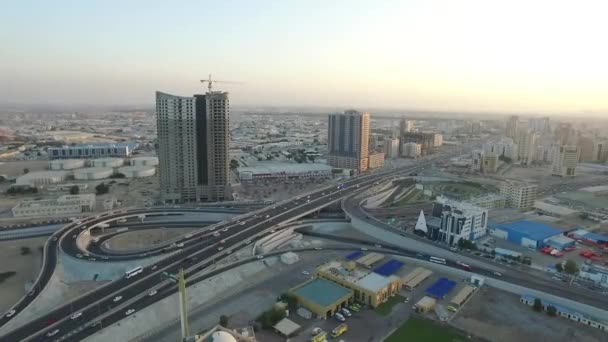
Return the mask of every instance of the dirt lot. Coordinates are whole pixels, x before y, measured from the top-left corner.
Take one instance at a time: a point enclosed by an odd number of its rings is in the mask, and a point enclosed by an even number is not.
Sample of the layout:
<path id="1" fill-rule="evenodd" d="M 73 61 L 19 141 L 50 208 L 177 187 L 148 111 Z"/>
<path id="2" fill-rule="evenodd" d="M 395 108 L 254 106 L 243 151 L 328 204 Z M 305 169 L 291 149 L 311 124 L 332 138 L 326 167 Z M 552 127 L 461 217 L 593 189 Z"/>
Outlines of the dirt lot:
<path id="1" fill-rule="evenodd" d="M 542 341 L 561 342 L 579 341 L 592 342 L 606 341 L 606 333 L 594 328 L 588 327 L 561 317 L 551 317 L 546 314 L 533 311 L 530 307 L 520 303 L 518 296 L 484 286 L 471 300 L 451 321 L 452 325 L 469 332 L 474 335 L 482 337 L 495 342 L 538 342 Z"/>
<path id="2" fill-rule="evenodd" d="M 121 234 L 108 240 L 111 249 L 121 251 L 145 248 L 177 237 L 183 234 L 185 234 L 195 229 L 196 228 L 173 228 L 169 229 L 160 229 L 148 230 L 134 231 Z"/>
<path id="3" fill-rule="evenodd" d="M 13 271 L 17 274 L 0 283 L 0 312 L 4 312 L 19 300 L 25 293 L 24 285 L 35 280 L 41 267 L 42 255 L 38 247 L 45 245 L 46 237 L 8 241 L 0 241 L 0 248 L 0 273 Z M 29 247 L 32 253 L 25 255 L 21 255 L 21 247 Z"/>

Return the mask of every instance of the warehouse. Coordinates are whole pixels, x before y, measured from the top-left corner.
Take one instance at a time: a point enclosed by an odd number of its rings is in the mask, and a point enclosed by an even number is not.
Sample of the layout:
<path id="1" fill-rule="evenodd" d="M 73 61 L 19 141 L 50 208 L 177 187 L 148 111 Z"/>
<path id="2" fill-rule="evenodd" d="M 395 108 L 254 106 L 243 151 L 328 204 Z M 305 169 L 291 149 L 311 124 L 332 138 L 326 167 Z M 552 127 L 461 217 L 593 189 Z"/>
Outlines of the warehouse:
<path id="1" fill-rule="evenodd" d="M 243 167 L 238 169 L 239 177 L 242 182 L 248 182 L 266 179 L 282 179 L 319 178 L 331 178 L 331 166 L 318 163 L 304 164 L 274 163 L 272 164 L 267 164 L 250 167 Z"/>
<path id="2" fill-rule="evenodd" d="M 427 279 L 432 275 L 432 271 L 422 267 L 418 267 L 406 275 L 403 279 L 403 285 L 406 289 L 411 290 L 419 286 L 423 281 Z"/>
<path id="3" fill-rule="evenodd" d="M 138 148 L 138 143 L 100 143 L 96 144 L 87 144 L 70 146 L 66 145 L 61 147 L 48 147 L 48 155 L 50 159 L 88 158 L 111 157 L 127 157 L 131 155 L 134 149 Z"/>
<path id="4" fill-rule="evenodd" d="M 575 240 L 561 234 L 552 237 L 548 239 L 545 243 L 545 245 L 550 246 L 557 249 L 562 250 L 569 247 L 574 247 L 575 243 Z"/>
<path id="5" fill-rule="evenodd" d="M 425 296 L 417 302 L 414 306 L 415 311 L 419 313 L 427 313 L 434 309 L 436 305 L 437 301 L 436 299 L 431 297 Z"/>
<path id="6" fill-rule="evenodd" d="M 341 286 L 323 278 L 315 278 L 289 290 L 290 293 L 294 295 L 300 304 L 315 314 L 320 318 L 325 319 L 334 315 L 340 309 L 353 302 L 353 290 Z"/>
<path id="7" fill-rule="evenodd" d="M 450 303 L 453 307 L 458 308 L 460 308 L 474 293 L 476 289 L 476 288 L 468 285 L 466 286 L 465 286 L 451 299 Z"/>
<path id="8" fill-rule="evenodd" d="M 505 239 L 521 246 L 538 249 L 545 245 L 546 241 L 553 237 L 561 234 L 561 231 L 546 224 L 526 220 L 522 220 L 504 224 L 497 225 L 491 229 L 491 234 L 499 238 Z"/>
<path id="9" fill-rule="evenodd" d="M 404 264 L 396 260 L 390 260 L 375 268 L 373 271 L 366 267 L 361 267 L 357 263 L 350 261 L 331 261 L 321 265 L 317 269 L 317 276 L 330 280 L 346 288 L 354 290 L 354 299 L 360 302 L 371 306 L 376 307 L 392 296 L 398 293 L 402 286 L 402 279 L 393 274 Z"/>
<path id="10" fill-rule="evenodd" d="M 569 237 L 575 240 L 581 241 L 581 242 L 593 245 L 599 245 L 597 246 L 608 245 L 608 236 L 602 235 L 584 230 L 580 229 L 568 234 Z"/>
<path id="11" fill-rule="evenodd" d="M 34 200 L 26 200 L 21 202 L 16 206 L 12 210 L 14 217 L 30 217 L 45 216 L 66 215 L 79 214 L 85 212 L 93 211 L 95 208 L 95 194 L 82 194 L 80 195 L 65 195 L 54 199 Z"/>

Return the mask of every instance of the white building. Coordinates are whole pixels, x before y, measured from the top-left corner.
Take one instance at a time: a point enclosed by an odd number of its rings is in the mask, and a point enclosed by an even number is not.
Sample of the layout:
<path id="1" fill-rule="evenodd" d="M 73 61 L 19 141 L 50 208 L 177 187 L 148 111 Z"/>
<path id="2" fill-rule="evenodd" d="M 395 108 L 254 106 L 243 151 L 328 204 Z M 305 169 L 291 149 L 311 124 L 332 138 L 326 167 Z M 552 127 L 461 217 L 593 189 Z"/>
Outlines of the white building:
<path id="1" fill-rule="evenodd" d="M 69 173 L 68 171 L 40 171 L 38 172 L 31 172 L 21 176 L 16 179 L 16 185 L 28 185 L 34 187 L 49 185 L 64 182 Z"/>
<path id="2" fill-rule="evenodd" d="M 432 216 L 437 224 L 426 223 L 429 229 L 428 237 L 433 240 L 443 242 L 449 245 L 456 245 L 460 239 L 467 240 L 475 240 L 486 235 L 487 231 L 488 210 L 465 202 L 454 201 L 440 195 L 433 205 Z"/>
<path id="3" fill-rule="evenodd" d="M 583 265 L 580 270 L 579 277 L 590 280 L 594 282 L 603 287 L 608 288 L 608 268 L 597 265 Z"/>
<path id="4" fill-rule="evenodd" d="M 502 183 L 501 187 L 500 192 L 505 197 L 506 201 L 506 206 L 516 208 L 523 210 L 528 210 L 533 208 L 537 195 L 537 185 L 527 183 L 508 180 Z"/>
<path id="5" fill-rule="evenodd" d="M 64 195 L 54 199 L 32 200 L 26 200 L 21 202 L 11 209 L 14 217 L 27 217 L 50 216 L 57 216 L 78 214 L 95 210 L 95 194 L 81 194 L 79 195 Z"/>
<path id="6" fill-rule="evenodd" d="M 85 163 L 85 160 L 79 159 L 59 159 L 55 160 L 51 160 L 49 163 L 49 168 L 52 170 L 69 170 L 84 167 Z"/>
<path id="7" fill-rule="evenodd" d="M 517 133 L 516 141 L 515 142 L 517 146 L 517 160 L 524 164 L 530 164 L 533 160 L 535 150 L 535 146 L 537 138 L 536 134 L 528 129 L 522 128 Z"/>
<path id="8" fill-rule="evenodd" d="M 118 169 L 118 172 L 122 174 L 127 178 L 137 178 L 153 176 L 157 169 L 153 166 L 126 166 Z"/>
<path id="9" fill-rule="evenodd" d="M 385 158 L 388 159 L 394 159 L 399 157 L 399 141 L 401 141 L 397 138 L 391 138 L 385 140 Z"/>
<path id="10" fill-rule="evenodd" d="M 90 162 L 92 167 L 101 168 L 108 168 L 119 167 L 123 165 L 124 164 L 124 160 L 119 158 L 97 158 L 99 159 L 94 159 Z"/>
<path id="11" fill-rule="evenodd" d="M 576 168 L 578 164 L 578 150 L 576 145 L 556 145 L 553 147 L 552 170 L 552 175 L 563 177 L 574 177 L 576 174 Z"/>
<path id="12" fill-rule="evenodd" d="M 240 167 L 238 171 L 241 182 L 248 182 L 266 179 L 293 179 L 316 178 L 327 179 L 331 177 L 331 172 L 332 168 L 330 165 L 318 163 L 305 164 L 277 163 L 265 163 L 256 166 L 246 167 Z"/>
<path id="13" fill-rule="evenodd" d="M 422 146 L 423 145 L 411 142 L 409 143 L 404 143 L 403 146 L 403 156 L 409 158 L 416 158 L 420 156 L 421 154 Z"/>
<path id="14" fill-rule="evenodd" d="M 107 143 L 91 144 L 68 146 L 68 145 L 60 147 L 52 147 L 48 148 L 48 155 L 50 159 L 88 158 L 111 157 L 129 157 L 138 146 L 137 143 L 129 142 L 131 143 Z"/>
<path id="15" fill-rule="evenodd" d="M 104 179 L 110 177 L 114 172 L 113 168 L 92 167 L 88 168 L 79 169 L 74 171 L 74 179 L 79 180 L 95 180 Z"/>
<path id="16" fill-rule="evenodd" d="M 434 136 L 433 145 L 436 149 L 436 147 L 441 147 L 443 144 L 443 135 L 438 133 L 435 133 Z"/>

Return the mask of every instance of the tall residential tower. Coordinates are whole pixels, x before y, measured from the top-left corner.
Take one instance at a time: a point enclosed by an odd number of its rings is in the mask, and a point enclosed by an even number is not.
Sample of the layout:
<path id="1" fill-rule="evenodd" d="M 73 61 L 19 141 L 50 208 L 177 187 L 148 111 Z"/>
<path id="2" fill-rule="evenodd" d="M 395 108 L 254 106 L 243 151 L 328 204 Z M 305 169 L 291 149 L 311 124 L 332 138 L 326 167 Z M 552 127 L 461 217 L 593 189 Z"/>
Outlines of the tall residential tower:
<path id="1" fill-rule="evenodd" d="M 329 165 L 338 168 L 354 169 L 360 172 L 366 171 L 368 167 L 370 127 L 370 117 L 369 113 L 363 113 L 353 110 L 348 110 L 343 113 L 329 114 L 328 139 Z"/>
<path id="2" fill-rule="evenodd" d="M 158 136 L 158 148 L 161 200 L 174 203 L 198 201 L 220 201 L 230 199 L 231 195 L 229 180 L 228 151 L 230 138 L 229 123 L 229 108 L 228 93 L 214 91 L 201 95 L 195 95 L 191 97 L 176 96 L 160 92 L 156 93 L 157 126 Z"/>

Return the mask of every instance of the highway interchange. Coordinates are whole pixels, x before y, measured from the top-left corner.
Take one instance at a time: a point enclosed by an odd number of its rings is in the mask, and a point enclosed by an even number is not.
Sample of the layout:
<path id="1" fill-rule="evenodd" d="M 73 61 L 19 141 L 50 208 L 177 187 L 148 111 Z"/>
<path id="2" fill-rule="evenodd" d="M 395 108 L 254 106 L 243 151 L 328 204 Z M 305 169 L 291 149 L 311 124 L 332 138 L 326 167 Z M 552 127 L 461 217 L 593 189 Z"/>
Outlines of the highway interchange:
<path id="1" fill-rule="evenodd" d="M 96 243 L 88 245 L 94 261 L 107 262 L 122 260 L 130 260 L 164 254 L 165 258 L 151 265 L 145 265 L 142 260 L 143 272 L 135 277 L 118 279 L 78 298 L 0 337 L 0 341 L 78 341 L 125 317 L 128 310 L 138 311 L 176 292 L 175 284 L 161 277 L 162 273 L 176 274 L 182 267 L 191 285 L 194 275 L 208 268 L 234 251 L 282 228 L 281 224 L 293 221 L 364 190 L 392 177 L 408 175 L 429 166 L 437 158 L 426 160 L 413 167 L 387 170 L 359 176 L 345 181 L 341 184 L 325 187 L 267 207 L 215 224 L 208 222 L 152 223 L 132 225 L 137 229 L 154 228 L 169 225 L 176 227 L 182 224 L 189 227 L 207 227 L 188 234 L 181 239 L 149 249 L 144 252 L 133 252 L 109 254 L 98 247 L 110 237 L 105 237 Z M 4 316 L 0 317 L 0 327 L 12 319 L 18 318 L 18 314 L 34 300 L 48 282 L 54 271 L 60 249 L 73 257 L 83 252 L 76 245 L 74 236 L 103 224 L 121 225 L 116 221 L 128 217 L 173 212 L 184 212 L 184 209 L 151 209 L 147 208 L 124 211 L 91 217 L 69 224 L 58 231 L 47 241 L 43 268 L 32 291 L 13 307 L 16 314 L 10 317 Z M 531 279 L 510 269 L 506 274 L 501 274 L 501 280 L 541 289 L 554 294 L 579 300 L 596 306 L 598 302 L 608 305 L 606 298 L 591 298 L 589 293 L 573 292 L 539 278 Z M 428 259 L 429 255 L 394 246 L 381 246 L 390 249 L 392 254 Z M 494 265 L 488 265 L 488 269 L 475 267 L 474 272 L 496 278 Z M 447 259 L 447 266 L 461 268 L 456 259 Z M 220 270 L 215 270 L 205 276 L 211 276 Z M 72 314 L 77 314 L 77 318 L 71 319 Z"/>
<path id="2" fill-rule="evenodd" d="M 387 177 L 407 175 L 429 165 L 431 161 L 426 161 L 413 167 L 376 172 L 355 177 L 337 186 L 326 187 L 253 212 L 232 220 L 211 226 L 215 232 L 221 232 L 219 237 L 214 236 L 208 229 L 192 233 L 192 237 L 176 243 L 183 243 L 183 247 L 155 264 L 144 267 L 143 273 L 135 277 L 118 279 L 76 299 L 0 337 L 0 341 L 30 341 L 77 340 L 71 337 L 76 333 L 81 334 L 86 331 L 89 335 L 97 330 L 88 327 L 97 325 L 100 316 L 109 313 L 108 319 L 120 319 L 131 306 L 146 306 L 158 300 L 156 296 L 167 291 L 175 291 L 175 287 L 171 282 L 161 279 L 160 275 L 164 272 L 174 274 L 184 267 L 187 277 L 201 271 L 228 255 L 233 250 L 274 232 L 273 227 L 279 223 L 290 222 L 338 201 L 344 197 L 379 182 Z M 57 259 L 58 247 L 78 232 L 92 228 L 99 224 L 122 218 L 128 215 L 149 214 L 151 209 L 137 209 L 128 211 L 89 218 L 68 225 L 56 233 L 47 241 L 47 245 L 44 265 L 34 291 L 12 308 L 18 313 L 25 308 L 44 287 L 52 275 Z M 5 314 L 0 321 L 1 326 L 18 314 L 9 318 Z M 73 313 L 81 313 L 77 319 L 69 318 Z M 153 296 L 147 296 L 154 288 L 158 292 Z M 46 334 L 57 332 L 50 338 Z M 163 253 L 161 249 L 153 253 Z"/>

